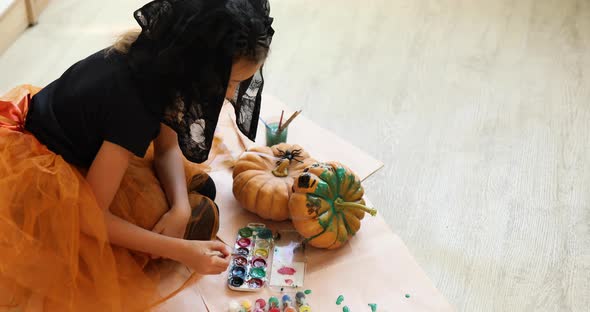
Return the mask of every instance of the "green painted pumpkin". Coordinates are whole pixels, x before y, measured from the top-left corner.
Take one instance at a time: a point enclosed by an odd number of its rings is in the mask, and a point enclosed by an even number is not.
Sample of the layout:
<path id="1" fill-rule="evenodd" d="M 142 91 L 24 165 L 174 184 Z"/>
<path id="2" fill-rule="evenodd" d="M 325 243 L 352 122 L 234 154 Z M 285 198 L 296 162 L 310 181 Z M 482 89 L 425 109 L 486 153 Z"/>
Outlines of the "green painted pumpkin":
<path id="1" fill-rule="evenodd" d="M 298 232 L 314 247 L 332 249 L 340 247 L 350 239 L 360 229 L 361 221 L 366 213 L 376 216 L 377 210 L 366 207 L 363 199 L 364 191 L 358 176 L 345 166 L 337 162 L 327 162 L 323 163 L 315 163 L 304 169 L 303 173 L 298 176 L 293 185 L 293 193 L 289 201 L 289 209 L 293 224 Z"/>

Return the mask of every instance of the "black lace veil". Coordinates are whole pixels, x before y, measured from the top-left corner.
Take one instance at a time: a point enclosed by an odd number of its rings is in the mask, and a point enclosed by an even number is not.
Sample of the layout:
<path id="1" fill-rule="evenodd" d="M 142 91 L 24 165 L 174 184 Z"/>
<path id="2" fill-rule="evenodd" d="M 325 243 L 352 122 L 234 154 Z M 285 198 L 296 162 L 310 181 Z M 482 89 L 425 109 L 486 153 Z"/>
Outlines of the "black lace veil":
<path id="1" fill-rule="evenodd" d="M 181 150 L 188 160 L 200 163 L 207 159 L 213 141 L 214 133 L 225 96 L 231 71 L 232 62 L 237 58 L 245 57 L 260 62 L 260 51 L 268 51 L 274 33 L 267 0 L 154 0 L 135 12 L 134 16 L 142 29 L 140 36 L 130 49 L 129 54 L 130 66 L 135 77 L 140 83 L 145 102 L 152 111 L 162 116 L 162 122 L 176 131 Z M 256 74 L 239 85 L 233 98 L 229 99 L 235 109 L 237 126 L 249 139 L 254 140 L 256 135 L 264 81 L 261 69 Z"/>

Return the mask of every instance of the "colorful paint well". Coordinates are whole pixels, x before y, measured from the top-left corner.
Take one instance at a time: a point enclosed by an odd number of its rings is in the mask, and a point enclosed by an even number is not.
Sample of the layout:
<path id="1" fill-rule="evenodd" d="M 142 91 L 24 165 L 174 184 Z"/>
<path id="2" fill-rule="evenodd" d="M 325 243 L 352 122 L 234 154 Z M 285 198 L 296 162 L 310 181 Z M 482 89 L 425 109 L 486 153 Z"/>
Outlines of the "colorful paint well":
<path id="1" fill-rule="evenodd" d="M 252 266 L 255 268 L 267 267 L 267 261 L 261 258 L 256 258 L 252 260 Z"/>
<path id="2" fill-rule="evenodd" d="M 272 239 L 272 231 L 269 229 L 263 228 L 258 230 L 257 235 L 258 238 L 267 240 Z"/>
<path id="3" fill-rule="evenodd" d="M 240 228 L 239 232 L 238 232 L 241 237 L 245 237 L 248 238 L 252 236 L 253 235 L 253 231 L 252 229 L 248 227 L 245 227 L 241 229 Z"/>
<path id="4" fill-rule="evenodd" d="M 266 240 L 262 240 L 260 239 L 255 242 L 255 247 L 260 249 L 269 249 L 270 245 L 270 242 Z"/>
<path id="5" fill-rule="evenodd" d="M 232 276 L 240 277 L 242 278 L 245 276 L 246 272 L 246 268 L 242 266 L 236 266 L 232 268 L 231 272 Z"/>
<path id="6" fill-rule="evenodd" d="M 254 253 L 254 255 L 260 257 L 264 258 L 268 258 L 269 253 L 268 250 L 264 249 L 256 249 Z"/>
<path id="7" fill-rule="evenodd" d="M 234 265 L 240 266 L 244 266 L 247 265 L 247 259 L 244 257 L 242 256 L 238 256 L 240 257 L 235 257 L 233 261 Z"/>
<path id="8" fill-rule="evenodd" d="M 249 238 L 241 237 L 237 242 L 237 243 L 239 246 L 244 248 L 250 246 L 251 244 L 251 240 Z"/>
<path id="9" fill-rule="evenodd" d="M 237 251 L 238 254 L 242 256 L 248 256 L 250 252 L 247 248 L 239 248 Z"/>
<path id="10" fill-rule="evenodd" d="M 234 276 L 234 277 L 231 278 L 229 282 L 231 286 L 236 287 L 240 287 L 244 284 L 244 280 L 243 278 Z"/>
<path id="11" fill-rule="evenodd" d="M 253 278 L 249 280 L 248 281 L 248 286 L 253 289 L 258 289 L 263 287 L 264 286 L 264 282 L 261 279 L 257 278 Z"/>
<path id="12" fill-rule="evenodd" d="M 250 276 L 254 278 L 262 278 L 266 277 L 266 272 L 264 268 L 260 268 L 254 268 L 250 270 Z"/>

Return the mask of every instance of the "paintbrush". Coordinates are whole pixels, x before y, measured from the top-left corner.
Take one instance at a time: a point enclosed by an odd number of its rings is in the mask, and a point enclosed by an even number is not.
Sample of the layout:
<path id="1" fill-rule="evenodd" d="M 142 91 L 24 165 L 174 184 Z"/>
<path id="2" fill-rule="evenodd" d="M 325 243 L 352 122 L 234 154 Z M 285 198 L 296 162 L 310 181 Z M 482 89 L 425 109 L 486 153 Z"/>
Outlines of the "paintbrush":
<path id="1" fill-rule="evenodd" d="M 223 258 L 225 258 L 225 256 L 222 252 L 218 251 L 213 251 L 211 252 L 207 252 L 206 255 L 209 256 L 217 256 Z M 233 256 L 236 254 L 231 254 L 228 256 Z"/>
<path id="2" fill-rule="evenodd" d="M 217 256 L 223 258 L 225 258 L 224 254 L 218 251 L 212 251 L 214 252 L 209 252 L 205 254 L 208 256 Z M 231 253 L 227 256 L 230 257 L 245 257 L 247 256 L 237 253 Z"/>
<path id="3" fill-rule="evenodd" d="M 271 128 L 266 122 L 267 121 L 264 121 L 260 116 L 259 119 L 268 129 L 272 129 Z"/>
<path id="4" fill-rule="evenodd" d="M 280 126 L 277 132 L 281 132 L 285 130 L 289 125 L 302 111 L 303 110 L 298 110 L 300 111 L 297 111 L 288 119 L 287 120 L 282 126 Z"/>
<path id="5" fill-rule="evenodd" d="M 278 127 L 279 129 L 281 128 L 284 115 L 284 110 L 282 110 L 279 123 Z"/>

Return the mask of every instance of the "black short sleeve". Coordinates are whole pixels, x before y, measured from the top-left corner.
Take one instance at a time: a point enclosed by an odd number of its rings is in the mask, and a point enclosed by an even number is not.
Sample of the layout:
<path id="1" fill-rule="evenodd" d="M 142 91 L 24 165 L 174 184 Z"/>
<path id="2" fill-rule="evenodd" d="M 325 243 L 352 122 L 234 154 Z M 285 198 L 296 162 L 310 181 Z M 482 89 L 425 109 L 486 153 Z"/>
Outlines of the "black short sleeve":
<path id="1" fill-rule="evenodd" d="M 114 102 L 106 106 L 110 109 L 106 114 L 103 136 L 104 140 L 118 145 L 128 150 L 139 157 L 144 157 L 147 150 L 151 142 L 159 133 L 160 125 L 158 121 L 154 120 L 153 116 L 143 110 L 139 110 L 141 104 L 134 101 L 127 101 L 123 103 Z"/>

